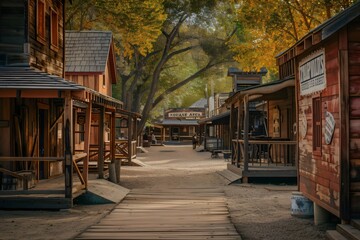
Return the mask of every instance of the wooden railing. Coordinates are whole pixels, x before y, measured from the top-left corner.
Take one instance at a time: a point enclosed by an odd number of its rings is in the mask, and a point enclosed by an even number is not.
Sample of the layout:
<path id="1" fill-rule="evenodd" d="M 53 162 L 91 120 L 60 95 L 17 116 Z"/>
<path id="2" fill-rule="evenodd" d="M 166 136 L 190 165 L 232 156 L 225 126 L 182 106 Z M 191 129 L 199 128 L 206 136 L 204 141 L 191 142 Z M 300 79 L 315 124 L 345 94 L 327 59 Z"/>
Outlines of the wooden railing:
<path id="1" fill-rule="evenodd" d="M 266 165 L 270 165 L 270 164 L 281 167 L 282 166 L 295 166 L 295 157 L 296 141 L 285 140 L 281 139 L 265 139 L 267 140 L 252 139 L 248 140 L 247 149 L 247 157 L 245 154 L 245 144 L 244 140 L 238 140 L 234 139 L 236 140 L 232 140 L 233 151 L 232 160 L 232 164 L 237 165 L 237 167 L 251 165 L 255 165 L 259 166 Z"/>
<path id="2" fill-rule="evenodd" d="M 115 143 L 116 154 L 116 158 L 123 159 L 135 158 L 136 156 L 137 141 L 135 140 L 131 141 L 130 146 L 129 148 L 129 141 L 127 140 L 116 140 Z M 129 152 L 130 150 L 130 154 Z"/>

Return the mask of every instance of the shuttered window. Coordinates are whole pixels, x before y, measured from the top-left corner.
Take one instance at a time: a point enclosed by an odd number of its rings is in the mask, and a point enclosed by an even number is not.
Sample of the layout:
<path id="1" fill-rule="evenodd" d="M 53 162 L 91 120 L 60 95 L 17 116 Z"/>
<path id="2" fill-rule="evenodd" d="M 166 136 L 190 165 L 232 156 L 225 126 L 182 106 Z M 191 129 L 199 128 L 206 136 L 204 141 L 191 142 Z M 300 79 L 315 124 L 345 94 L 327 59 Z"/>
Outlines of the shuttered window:
<path id="1" fill-rule="evenodd" d="M 50 17 L 51 23 L 51 46 L 56 49 L 52 49 L 55 50 L 57 50 L 59 43 L 59 36 L 58 32 L 59 30 L 58 26 L 59 24 L 58 19 L 58 15 L 56 11 L 52 10 L 51 13 L 51 19 Z"/>
<path id="2" fill-rule="evenodd" d="M 44 43 L 45 39 L 45 2 L 42 0 L 37 0 L 36 11 L 36 28 L 37 40 L 43 43 Z"/>
<path id="3" fill-rule="evenodd" d="M 321 119 L 322 119 L 321 115 L 322 111 L 321 106 L 321 99 L 319 98 L 314 98 L 313 101 L 313 150 L 315 154 L 321 154 L 322 135 L 321 124 Z"/>

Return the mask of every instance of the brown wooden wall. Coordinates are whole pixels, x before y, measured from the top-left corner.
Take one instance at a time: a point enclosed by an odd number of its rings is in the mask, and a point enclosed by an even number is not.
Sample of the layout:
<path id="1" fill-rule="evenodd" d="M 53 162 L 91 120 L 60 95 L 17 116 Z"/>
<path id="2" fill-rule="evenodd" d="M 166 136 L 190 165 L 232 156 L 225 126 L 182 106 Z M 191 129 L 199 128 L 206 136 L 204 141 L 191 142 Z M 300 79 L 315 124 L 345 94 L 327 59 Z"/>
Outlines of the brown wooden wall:
<path id="1" fill-rule="evenodd" d="M 101 75 L 89 73 L 75 73 L 77 74 L 71 73 L 65 73 L 65 79 L 66 79 L 79 84 L 83 86 L 87 87 L 101 93 L 101 94 L 106 95 L 111 97 L 112 95 L 112 84 L 108 70 L 109 69 L 107 66 L 106 70 L 105 75 Z M 105 86 L 103 86 L 103 77 L 105 77 Z"/>
<path id="2" fill-rule="evenodd" d="M 45 15 L 46 13 L 45 22 L 45 41 L 41 41 L 37 38 L 36 29 L 36 0 L 30 0 L 28 8 L 28 20 L 29 24 L 28 31 L 28 41 L 30 44 L 30 65 L 42 71 L 47 72 L 54 75 L 63 76 L 64 62 L 64 37 L 63 33 L 64 25 L 63 13 L 64 9 L 63 2 L 62 0 L 45 0 Z M 50 9 L 55 10 L 58 14 L 58 19 L 59 23 L 58 27 L 59 45 L 58 49 L 51 48 L 50 39 Z"/>
<path id="3" fill-rule="evenodd" d="M 338 35 L 328 40 L 324 45 L 310 50 L 315 51 L 319 50 L 323 47 L 325 50 L 326 72 L 326 79 L 327 87 L 320 93 L 316 93 L 305 96 L 301 96 L 298 90 L 298 108 L 299 150 L 299 175 L 300 179 L 299 183 L 301 191 L 314 202 L 336 215 L 339 216 L 340 193 L 340 157 L 339 153 L 340 149 L 339 138 L 340 119 L 339 112 L 339 63 L 338 58 L 339 46 Z M 313 149 L 313 98 L 321 97 L 321 119 L 322 131 L 321 136 L 322 142 L 321 147 L 321 151 L 318 155 Z M 334 135 L 332 141 L 329 145 L 325 145 L 324 135 L 325 117 L 325 108 L 333 114 L 336 122 Z M 306 136 L 302 131 L 302 120 L 306 119 L 307 127 Z M 308 52 L 300 56 L 297 62 L 297 69 L 300 60 L 312 53 Z M 296 77 L 297 88 L 299 89 L 299 74 L 297 70 Z"/>
<path id="4" fill-rule="evenodd" d="M 349 76 L 349 89 L 350 97 L 349 101 L 350 107 L 349 111 L 350 131 L 349 135 L 350 139 L 350 150 L 349 154 L 350 160 L 350 196 L 351 214 L 359 216 L 360 214 L 360 145 L 360 19 L 359 19 L 348 26 L 348 52 L 349 60 L 348 58 L 349 68 L 348 72 Z"/>

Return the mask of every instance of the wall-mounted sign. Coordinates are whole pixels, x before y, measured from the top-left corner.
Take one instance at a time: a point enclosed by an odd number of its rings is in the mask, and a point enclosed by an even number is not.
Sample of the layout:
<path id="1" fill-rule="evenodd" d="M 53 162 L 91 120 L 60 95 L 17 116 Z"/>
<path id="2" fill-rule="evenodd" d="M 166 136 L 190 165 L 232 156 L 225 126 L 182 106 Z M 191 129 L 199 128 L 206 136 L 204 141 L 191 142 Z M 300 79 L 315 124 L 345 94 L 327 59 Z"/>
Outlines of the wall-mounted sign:
<path id="1" fill-rule="evenodd" d="M 323 90 L 326 86 L 326 80 L 325 57 L 325 53 L 323 49 L 314 53 L 302 60 L 299 64 L 299 69 L 300 95 L 306 95 Z"/>
<path id="2" fill-rule="evenodd" d="M 168 115 L 170 118 L 198 118 L 203 116 L 203 113 L 201 112 L 172 112 L 168 113 Z"/>
<path id="3" fill-rule="evenodd" d="M 81 112 L 77 113 L 77 124 L 82 125 L 86 124 L 85 123 L 86 116 L 85 118 L 85 113 L 79 113 Z"/>
<path id="4" fill-rule="evenodd" d="M 299 128 L 300 138 L 301 136 L 304 140 L 305 139 L 307 132 L 307 121 L 306 116 L 304 111 L 300 114 L 299 119 Z"/>
<path id="5" fill-rule="evenodd" d="M 335 128 L 335 120 L 333 116 L 330 112 L 326 111 L 325 116 L 325 137 L 325 142 L 326 144 L 330 144 L 331 143 Z"/>

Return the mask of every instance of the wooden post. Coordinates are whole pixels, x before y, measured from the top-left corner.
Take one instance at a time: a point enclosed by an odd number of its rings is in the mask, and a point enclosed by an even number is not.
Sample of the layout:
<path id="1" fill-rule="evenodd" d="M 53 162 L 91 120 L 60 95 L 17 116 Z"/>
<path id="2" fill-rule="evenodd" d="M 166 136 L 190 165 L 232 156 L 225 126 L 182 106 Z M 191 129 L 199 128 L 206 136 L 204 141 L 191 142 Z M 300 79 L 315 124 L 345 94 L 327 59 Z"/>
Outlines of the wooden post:
<path id="1" fill-rule="evenodd" d="M 242 117 L 242 112 L 243 110 L 240 98 L 239 98 L 238 102 L 238 106 L 237 123 L 237 146 L 238 148 L 237 157 L 236 161 L 237 160 L 236 164 L 238 168 L 240 167 L 241 151 L 241 143 L 240 145 L 239 140 L 241 139 L 241 135 Z"/>
<path id="2" fill-rule="evenodd" d="M 345 27 L 340 34 L 340 46 L 339 57 L 340 69 L 339 67 L 340 75 L 339 83 L 340 93 L 340 120 L 341 124 L 340 131 L 340 157 L 341 161 L 340 165 L 341 171 L 340 203 L 340 216 L 341 220 L 346 222 L 351 220 L 351 215 L 352 211 L 351 204 L 350 187 L 351 183 L 350 174 L 350 142 L 349 138 L 350 134 L 350 122 L 349 83 L 349 62 L 348 41 L 347 37 L 348 33 Z"/>
<path id="3" fill-rule="evenodd" d="M 84 151 L 87 155 L 86 158 L 82 161 L 84 161 L 83 166 L 83 178 L 85 182 L 85 187 L 87 190 L 88 184 L 88 176 L 89 170 L 90 152 L 90 148 L 91 130 L 91 126 L 92 106 L 92 102 L 90 101 L 86 110 L 86 116 L 84 130 L 85 131 L 84 136 Z"/>
<path id="4" fill-rule="evenodd" d="M 71 92 L 67 91 L 69 92 L 65 92 L 64 118 L 65 128 L 65 183 L 65 198 L 70 198 L 72 203 L 72 197 L 73 197 L 72 193 L 73 181 L 72 177 L 73 171 L 72 157 L 73 153 L 72 154 L 73 138 L 72 139 L 73 127 L 72 123 L 73 115 L 73 108 L 72 103 Z"/>
<path id="5" fill-rule="evenodd" d="M 244 98 L 244 170 L 247 171 L 248 171 L 249 152 L 249 138 L 248 134 L 249 130 L 249 108 L 248 95 L 245 95 Z"/>
<path id="6" fill-rule="evenodd" d="M 132 158 L 132 145 L 131 147 L 132 142 L 133 130 L 132 119 L 130 115 L 128 117 L 128 162 L 130 165 Z"/>
<path id="7" fill-rule="evenodd" d="M 98 136 L 99 149 L 98 152 L 98 177 L 99 179 L 103 179 L 104 177 L 104 124 L 105 114 L 105 110 L 103 106 L 101 106 L 100 109 L 99 119 Z"/>

